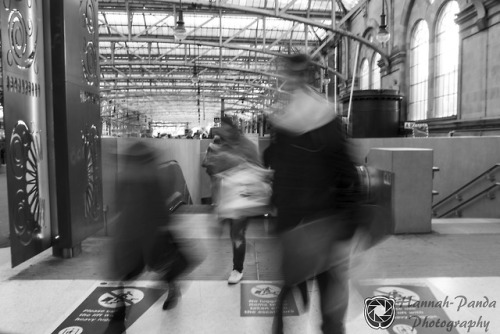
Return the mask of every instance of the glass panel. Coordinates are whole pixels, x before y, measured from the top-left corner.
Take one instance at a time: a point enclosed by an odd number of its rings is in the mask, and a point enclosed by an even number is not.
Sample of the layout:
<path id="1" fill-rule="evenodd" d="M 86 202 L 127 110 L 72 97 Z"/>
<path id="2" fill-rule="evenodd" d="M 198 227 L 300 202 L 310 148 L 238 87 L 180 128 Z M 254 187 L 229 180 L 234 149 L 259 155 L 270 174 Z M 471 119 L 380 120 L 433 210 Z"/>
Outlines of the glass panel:
<path id="1" fill-rule="evenodd" d="M 365 90 L 369 89 L 369 75 L 370 73 L 369 68 L 369 64 L 367 59 L 365 58 L 362 62 L 361 66 L 360 75 L 360 88 L 361 90 Z"/>
<path id="2" fill-rule="evenodd" d="M 372 84 L 371 88 L 374 89 L 381 89 L 381 70 L 378 64 L 381 58 L 380 54 L 376 53 L 375 53 L 373 57 L 372 64 L 372 74 L 371 76 L 372 80 Z"/>
<path id="3" fill-rule="evenodd" d="M 427 25 L 425 21 L 419 21 L 413 31 L 410 43 L 410 91 L 408 120 L 422 120 L 427 118 L 427 105 L 428 87 L 429 65 L 429 34 Z"/>
<path id="4" fill-rule="evenodd" d="M 457 92 L 458 88 L 457 84 L 458 70 L 459 38 L 459 27 L 454 21 L 459 10 L 457 1 L 450 1 L 445 6 L 440 14 L 437 25 L 436 32 L 436 51 L 435 58 L 436 74 L 435 79 L 436 83 L 434 107 L 434 117 L 439 118 L 453 116 L 457 114 Z"/>

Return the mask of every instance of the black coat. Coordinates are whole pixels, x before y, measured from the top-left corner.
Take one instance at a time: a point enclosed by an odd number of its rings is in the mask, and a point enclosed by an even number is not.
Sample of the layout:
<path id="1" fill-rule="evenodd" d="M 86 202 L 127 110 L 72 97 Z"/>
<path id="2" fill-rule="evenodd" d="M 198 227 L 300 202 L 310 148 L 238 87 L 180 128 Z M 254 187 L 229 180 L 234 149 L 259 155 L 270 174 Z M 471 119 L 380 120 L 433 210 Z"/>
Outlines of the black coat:
<path id="1" fill-rule="evenodd" d="M 278 231 L 284 231 L 297 225 L 302 219 L 333 212 L 348 212 L 353 210 L 357 200 L 356 196 L 358 179 L 356 168 L 350 156 L 347 142 L 341 128 L 341 123 L 337 118 L 329 123 L 319 128 L 298 136 L 291 135 L 283 131 L 277 131 L 271 144 L 265 153 L 265 162 L 275 171 L 273 185 L 273 202 L 278 210 Z M 353 231 L 355 226 L 353 222 Z"/>

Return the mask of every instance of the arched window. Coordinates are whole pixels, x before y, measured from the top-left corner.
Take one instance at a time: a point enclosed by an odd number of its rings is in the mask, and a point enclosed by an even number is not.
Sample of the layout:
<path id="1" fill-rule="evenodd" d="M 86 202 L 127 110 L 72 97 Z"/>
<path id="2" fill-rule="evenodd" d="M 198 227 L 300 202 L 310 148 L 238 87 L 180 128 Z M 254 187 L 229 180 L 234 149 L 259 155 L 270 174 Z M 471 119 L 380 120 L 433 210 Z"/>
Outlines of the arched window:
<path id="1" fill-rule="evenodd" d="M 366 58 L 362 61 L 361 65 L 360 74 L 360 88 L 361 90 L 365 90 L 369 89 L 369 77 L 370 73 L 368 60 Z"/>
<path id="2" fill-rule="evenodd" d="M 427 118 L 428 94 L 429 59 L 429 33 L 426 21 L 421 20 L 416 25 L 412 33 L 410 44 L 410 75 L 408 120 L 421 120 Z"/>
<path id="3" fill-rule="evenodd" d="M 457 114 L 458 67 L 459 41 L 459 26 L 454 22 L 456 15 L 459 11 L 459 7 L 457 1 L 449 1 L 443 8 L 440 14 L 437 22 L 436 29 L 435 78 L 434 118 L 453 116 Z"/>
<path id="4" fill-rule="evenodd" d="M 371 70 L 372 68 L 371 79 L 372 77 L 371 85 L 371 89 L 381 89 L 381 73 L 380 68 L 378 65 L 379 60 L 380 61 L 381 57 L 379 53 L 375 53 L 372 59 L 372 65 Z"/>

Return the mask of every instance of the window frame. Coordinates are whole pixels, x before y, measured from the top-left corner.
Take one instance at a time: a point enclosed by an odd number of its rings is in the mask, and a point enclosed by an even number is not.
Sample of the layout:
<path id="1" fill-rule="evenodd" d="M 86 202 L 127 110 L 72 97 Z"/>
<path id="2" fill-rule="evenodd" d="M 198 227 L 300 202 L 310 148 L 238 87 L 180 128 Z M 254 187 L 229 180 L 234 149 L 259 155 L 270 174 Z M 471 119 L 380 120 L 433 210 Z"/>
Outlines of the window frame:
<path id="1" fill-rule="evenodd" d="M 447 47 L 443 48 L 444 52 L 441 52 L 442 41 L 447 39 L 450 33 L 441 29 L 445 17 L 456 15 L 460 11 L 459 4 L 456 0 L 451 0 L 444 2 L 438 13 L 435 23 L 434 31 L 433 67 L 434 73 L 433 78 L 432 117 L 434 119 L 440 119 L 453 118 L 458 116 L 458 91 L 460 51 L 460 41 L 459 28 L 457 24 L 453 22 L 456 26 L 456 45 L 454 45 L 456 49 L 456 61 L 451 71 L 441 70 L 440 63 L 441 56 L 446 60 L 446 66 L 449 67 L 449 57 L 445 56 L 449 52 Z M 450 112 L 440 108 L 448 101 L 453 100 L 454 109 Z M 450 89 L 449 85 L 440 89 L 440 82 L 452 79 L 454 87 Z M 456 9 L 455 13 L 451 12 Z M 445 37 L 443 40 L 443 34 Z"/>
<path id="2" fill-rule="evenodd" d="M 382 69 L 378 66 L 378 62 L 381 60 L 381 56 L 379 53 L 375 52 L 372 56 L 371 65 L 371 69 L 370 74 L 371 72 L 370 88 L 376 90 L 380 90 L 382 87 L 381 76 L 382 78 Z M 375 82 L 379 83 L 378 84 L 378 87 L 375 87 Z M 377 76 L 378 80 L 376 81 L 375 80 L 375 76 Z"/>
<path id="3" fill-rule="evenodd" d="M 416 21 L 412 29 L 409 46 L 409 63 L 408 68 L 409 72 L 408 93 L 408 101 L 407 120 L 419 121 L 428 119 L 429 113 L 430 67 L 430 32 L 428 23 L 425 20 L 421 19 Z M 426 33 L 426 40 L 418 41 L 419 44 L 415 45 L 418 42 L 415 40 L 421 36 L 417 35 L 422 33 Z M 416 53 L 421 53 L 418 64 L 414 58 L 420 56 Z M 422 76 L 421 72 L 424 69 L 426 71 Z M 414 106 L 417 110 L 412 110 Z M 421 30 L 425 28 L 425 32 Z M 423 51 L 419 49 L 423 47 Z M 427 79 L 421 79 L 425 77 Z"/>
<path id="4" fill-rule="evenodd" d="M 370 63 L 366 57 L 364 57 L 360 64 L 360 66 L 359 71 L 360 69 L 359 78 L 359 89 L 361 90 L 365 90 L 370 89 L 370 76 L 371 72 L 370 67 Z M 366 67 L 366 71 L 364 71 L 364 67 L 365 63 L 367 65 Z M 365 83 L 366 83 L 366 88 L 363 88 Z M 362 79 L 366 78 L 366 80 Z"/>

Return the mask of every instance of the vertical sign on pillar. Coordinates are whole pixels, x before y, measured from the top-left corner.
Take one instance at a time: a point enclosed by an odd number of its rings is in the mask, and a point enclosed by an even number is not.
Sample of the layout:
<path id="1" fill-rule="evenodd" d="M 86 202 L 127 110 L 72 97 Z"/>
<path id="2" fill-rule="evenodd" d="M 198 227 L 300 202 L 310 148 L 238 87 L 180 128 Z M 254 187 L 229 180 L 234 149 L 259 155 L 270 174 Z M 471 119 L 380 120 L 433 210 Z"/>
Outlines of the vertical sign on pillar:
<path id="1" fill-rule="evenodd" d="M 4 115 L 6 135 L 7 179 L 12 267 L 16 266 L 51 246 L 50 214 L 47 151 L 47 136 L 44 79 L 45 81 L 42 7 L 41 0 L 5 0 L 0 3 L 2 28 L 1 30 L 4 104 Z"/>
<path id="2" fill-rule="evenodd" d="M 54 253 L 66 257 L 73 256 L 79 249 L 81 241 L 102 227 L 102 177 L 100 152 L 101 148 L 100 139 L 101 130 L 99 88 L 97 0 L 52 0 L 51 5 L 51 32 L 52 36 L 54 113 L 57 185 L 59 238 Z"/>

